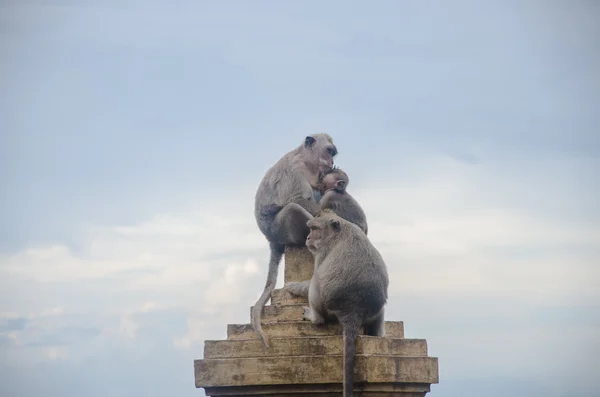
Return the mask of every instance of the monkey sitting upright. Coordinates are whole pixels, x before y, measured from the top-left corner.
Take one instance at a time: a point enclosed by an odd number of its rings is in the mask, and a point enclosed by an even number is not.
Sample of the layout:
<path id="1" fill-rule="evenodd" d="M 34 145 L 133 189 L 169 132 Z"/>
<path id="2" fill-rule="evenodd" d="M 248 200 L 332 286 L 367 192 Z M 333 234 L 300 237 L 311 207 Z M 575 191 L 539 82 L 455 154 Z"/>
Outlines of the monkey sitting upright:
<path id="1" fill-rule="evenodd" d="M 319 202 L 321 209 L 331 209 L 339 216 L 357 225 L 363 230 L 365 234 L 368 234 L 368 228 L 365 213 L 359 204 L 346 190 L 349 183 L 348 175 L 344 171 L 339 168 L 335 168 L 319 174 L 319 182 L 317 187 L 322 197 Z"/>
<path id="2" fill-rule="evenodd" d="M 308 296 L 309 307 L 305 307 L 303 318 L 317 325 L 329 322 L 330 317 L 336 317 L 342 327 L 343 337 L 343 397 L 352 397 L 354 363 L 355 359 L 355 343 L 361 327 L 364 327 L 365 335 L 384 336 L 384 309 L 388 296 L 388 275 L 385 263 L 379 252 L 357 225 L 345 220 L 328 209 L 324 209 L 315 218 L 307 222 L 310 232 L 306 240 L 306 246 L 314 257 L 314 272 L 310 281 L 288 282 L 283 288 L 294 295 Z"/>
<path id="3" fill-rule="evenodd" d="M 252 324 L 254 329 L 259 335 L 265 347 L 269 348 L 268 339 L 262 328 L 260 320 L 263 308 L 268 300 L 276 284 L 279 264 L 288 245 L 303 245 L 309 232 L 307 221 L 313 218 L 321 209 L 315 199 L 314 192 L 317 186 L 319 173 L 328 172 L 334 166 L 334 158 L 339 151 L 328 134 L 322 133 L 306 136 L 301 144 L 281 157 L 265 174 L 256 192 L 255 199 L 255 217 L 259 229 L 269 242 L 270 252 L 266 284 L 261 295 L 253 307 L 252 312 Z"/>

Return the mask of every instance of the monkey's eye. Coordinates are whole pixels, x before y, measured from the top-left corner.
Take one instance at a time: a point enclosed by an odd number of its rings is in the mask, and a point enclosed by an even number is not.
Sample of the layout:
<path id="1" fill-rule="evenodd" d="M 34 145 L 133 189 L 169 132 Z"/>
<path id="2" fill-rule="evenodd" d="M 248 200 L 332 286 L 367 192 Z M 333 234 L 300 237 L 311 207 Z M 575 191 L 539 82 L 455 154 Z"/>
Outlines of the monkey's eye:
<path id="1" fill-rule="evenodd" d="M 330 148 L 327 148 L 327 152 L 332 156 L 335 156 L 336 153 L 334 149 Z"/>

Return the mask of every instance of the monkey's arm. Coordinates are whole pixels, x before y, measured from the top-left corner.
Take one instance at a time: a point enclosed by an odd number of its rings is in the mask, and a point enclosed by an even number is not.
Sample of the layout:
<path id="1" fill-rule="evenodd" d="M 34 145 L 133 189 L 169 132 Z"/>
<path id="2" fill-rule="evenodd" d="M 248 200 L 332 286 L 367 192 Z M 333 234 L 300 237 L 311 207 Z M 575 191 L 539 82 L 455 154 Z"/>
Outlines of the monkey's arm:
<path id="1" fill-rule="evenodd" d="M 260 214 L 264 217 L 275 216 L 283 207 L 279 205 L 275 204 L 270 204 L 265 206 L 261 209 L 261 210 Z"/>
<path id="2" fill-rule="evenodd" d="M 321 209 L 329 209 L 333 210 L 336 214 L 345 219 L 347 219 L 346 211 L 347 209 L 345 204 L 346 200 L 346 193 L 340 193 L 335 190 L 328 190 L 320 201 L 320 205 Z"/>
<path id="3" fill-rule="evenodd" d="M 316 216 L 321 209 L 321 205 L 315 200 L 313 189 L 311 185 L 306 181 L 302 185 L 300 193 L 293 201 L 301 206 L 309 212 L 312 216 Z"/>
<path id="4" fill-rule="evenodd" d="M 318 214 L 321 208 L 319 204 L 314 201 L 311 196 L 311 199 L 303 199 L 299 201 L 296 202 L 301 206 L 314 217 Z"/>
<path id="5" fill-rule="evenodd" d="M 334 201 L 334 200 L 331 199 L 338 193 L 333 190 L 329 190 L 324 194 L 319 202 L 321 209 L 330 208 L 331 208 Z"/>

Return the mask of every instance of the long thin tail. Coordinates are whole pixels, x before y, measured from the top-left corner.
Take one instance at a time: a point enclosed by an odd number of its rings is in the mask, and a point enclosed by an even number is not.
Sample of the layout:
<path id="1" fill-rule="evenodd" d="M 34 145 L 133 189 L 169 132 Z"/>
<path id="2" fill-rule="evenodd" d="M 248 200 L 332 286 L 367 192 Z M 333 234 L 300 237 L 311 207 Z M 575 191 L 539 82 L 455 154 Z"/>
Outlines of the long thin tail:
<path id="1" fill-rule="evenodd" d="M 261 318 L 262 310 L 266 303 L 270 298 L 271 293 L 274 289 L 276 284 L 279 264 L 284 253 L 285 246 L 278 244 L 270 243 L 270 256 L 267 279 L 263 292 L 253 307 L 252 316 L 252 323 L 254 331 L 258 333 L 266 349 L 269 348 L 268 340 L 261 326 Z"/>
<path id="2" fill-rule="evenodd" d="M 344 351 L 343 357 L 344 361 L 343 392 L 343 397 L 352 397 L 353 393 L 355 359 L 356 341 L 359 331 L 361 325 L 361 321 L 358 315 L 354 314 L 340 319 L 343 329 Z"/>

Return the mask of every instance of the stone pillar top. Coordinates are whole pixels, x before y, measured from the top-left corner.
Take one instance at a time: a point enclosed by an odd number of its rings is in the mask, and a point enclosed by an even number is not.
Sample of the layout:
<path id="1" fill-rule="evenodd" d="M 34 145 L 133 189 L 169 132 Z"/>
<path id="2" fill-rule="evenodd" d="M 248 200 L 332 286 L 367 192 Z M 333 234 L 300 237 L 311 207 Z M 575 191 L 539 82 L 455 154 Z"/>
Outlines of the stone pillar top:
<path id="1" fill-rule="evenodd" d="M 294 297 L 277 288 L 271 295 L 271 304 L 264 307 L 261 318 L 263 329 L 269 339 L 270 348 L 266 349 L 250 324 L 228 324 L 227 329 L 227 339 L 216 341 L 206 340 L 204 346 L 204 359 L 194 360 L 195 386 L 204 389 L 207 396 L 267 396 L 290 397 L 313 396 L 328 397 L 342 395 L 343 366 L 343 343 L 342 330 L 339 324 L 316 326 L 302 318 L 303 306 L 308 305 L 307 298 Z M 438 382 L 438 358 L 428 356 L 426 339 L 406 339 L 404 335 L 404 323 L 400 321 L 385 321 L 385 338 L 361 335 L 357 339 L 354 384 L 354 395 L 380 397 L 388 396 L 423 397 L 430 391 L 430 385 Z M 312 276 L 314 267 L 313 256 L 305 246 L 286 247 L 284 282 L 309 280 Z"/>
<path id="2" fill-rule="evenodd" d="M 284 263 L 285 267 L 284 272 L 284 282 L 286 283 L 292 281 L 302 281 L 311 279 L 314 271 L 314 258 L 306 246 L 287 246 L 285 250 L 284 259 Z"/>

